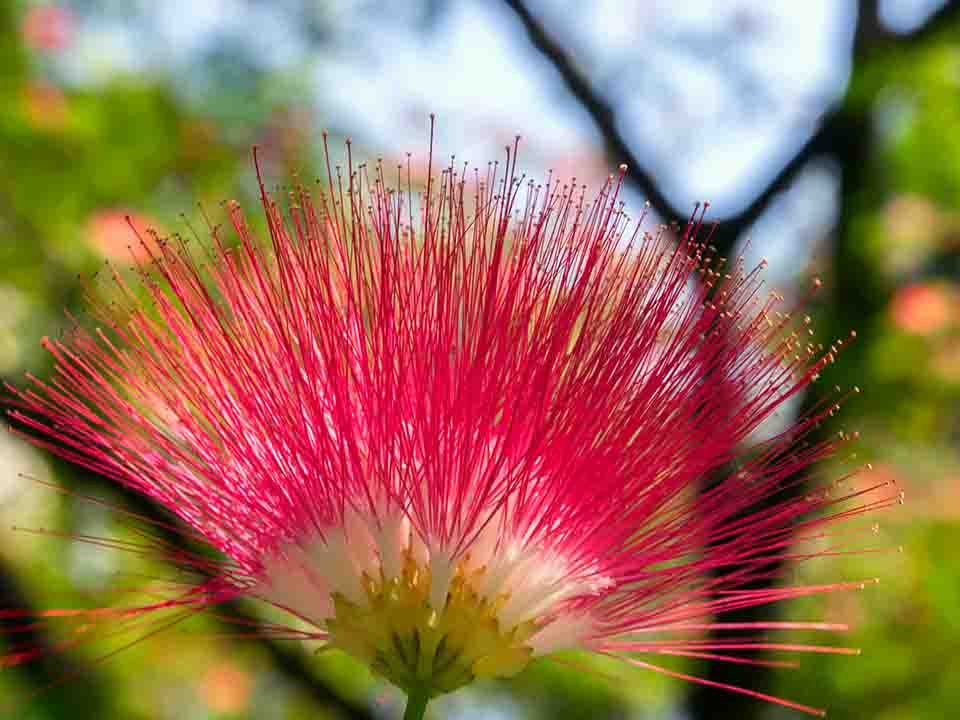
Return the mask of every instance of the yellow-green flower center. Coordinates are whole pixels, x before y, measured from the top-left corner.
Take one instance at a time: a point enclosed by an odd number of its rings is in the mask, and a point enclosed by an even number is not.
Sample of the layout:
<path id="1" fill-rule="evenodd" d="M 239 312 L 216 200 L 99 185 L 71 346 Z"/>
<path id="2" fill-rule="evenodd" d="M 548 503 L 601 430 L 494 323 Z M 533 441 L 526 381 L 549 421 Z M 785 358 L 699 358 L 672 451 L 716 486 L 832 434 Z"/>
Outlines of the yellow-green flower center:
<path id="1" fill-rule="evenodd" d="M 401 576 L 392 578 L 363 576 L 366 605 L 351 602 L 338 592 L 333 595 L 335 617 L 326 621 L 330 643 L 367 663 L 374 671 L 407 692 L 427 693 L 432 696 L 450 692 L 478 678 L 503 677 L 514 675 L 524 668 L 533 656 L 533 649 L 527 642 L 541 627 L 532 620 L 510 627 L 502 627 L 497 613 L 509 596 L 502 594 L 492 601 L 475 592 L 476 581 L 487 571 L 484 567 L 467 572 L 465 561 L 459 564 L 450 583 L 443 607 L 433 607 L 430 600 L 431 576 L 429 567 L 420 566 L 407 551 Z"/>

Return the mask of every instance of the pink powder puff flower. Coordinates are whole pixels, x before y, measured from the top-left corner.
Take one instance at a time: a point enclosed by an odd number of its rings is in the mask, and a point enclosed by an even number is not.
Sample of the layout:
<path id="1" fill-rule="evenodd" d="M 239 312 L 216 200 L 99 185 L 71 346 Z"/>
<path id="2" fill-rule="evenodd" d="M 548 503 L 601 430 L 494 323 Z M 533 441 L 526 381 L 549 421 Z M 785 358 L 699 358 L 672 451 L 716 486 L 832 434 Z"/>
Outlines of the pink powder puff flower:
<path id="1" fill-rule="evenodd" d="M 837 522 L 897 499 L 867 500 L 832 483 L 820 491 L 797 492 L 798 479 L 812 463 L 830 455 L 850 437 L 810 438 L 814 427 L 835 405 L 815 410 L 773 438 L 757 438 L 757 427 L 816 378 L 838 349 L 812 346 L 775 294 L 763 292 L 760 270 L 725 265 L 698 236 L 702 212 L 675 238 L 663 228 L 653 236 L 627 217 L 619 197 L 624 167 L 590 200 L 576 184 L 526 182 L 516 176 L 516 146 L 507 149 L 505 166 L 432 172 L 419 200 L 399 167 L 391 190 L 383 165 L 354 167 L 347 144 L 348 166 L 329 173 L 329 191 L 312 195 L 297 185 L 284 204 L 261 189 L 270 242 L 258 242 L 236 202 L 227 207 L 234 233 L 211 227 L 211 250 L 198 250 L 179 237 L 144 242 L 139 284 L 113 272 L 113 299 L 92 305 L 99 327 L 77 326 L 68 339 L 43 341 L 56 360 L 54 376 L 11 391 L 12 415 L 38 443 L 164 505 L 219 553 L 216 563 L 175 555 L 182 566 L 203 576 L 190 590 L 151 605 L 74 612 L 88 626 L 121 619 L 128 627 L 162 609 L 203 610 L 236 596 L 255 598 L 288 614 L 288 634 L 347 651 L 409 695 L 406 718 L 420 718 L 429 699 L 480 678 L 513 676 L 534 658 L 573 648 L 614 655 L 634 665 L 704 683 L 653 663 L 664 653 L 746 662 L 757 649 L 848 651 L 775 641 L 769 631 L 843 628 L 825 623 L 723 623 L 724 612 L 863 584 L 755 586 L 779 563 L 833 554 L 822 540 Z M 713 627 L 754 634 L 711 644 L 698 633 Z M 729 688 L 808 712 L 813 708 L 741 688 Z M 6 663 L 27 661 L 31 651 L 9 653 Z"/>

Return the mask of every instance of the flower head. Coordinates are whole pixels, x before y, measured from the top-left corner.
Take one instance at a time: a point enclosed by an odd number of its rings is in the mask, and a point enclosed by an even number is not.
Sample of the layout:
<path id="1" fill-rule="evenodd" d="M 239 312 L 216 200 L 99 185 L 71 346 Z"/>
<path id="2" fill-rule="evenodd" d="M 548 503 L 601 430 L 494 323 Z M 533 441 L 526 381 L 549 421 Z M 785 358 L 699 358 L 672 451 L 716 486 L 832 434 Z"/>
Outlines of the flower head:
<path id="1" fill-rule="evenodd" d="M 763 293 L 760 271 L 722 262 L 698 236 L 701 213 L 676 237 L 664 227 L 651 235 L 629 219 L 619 198 L 623 169 L 590 198 L 581 187 L 549 179 L 539 186 L 516 176 L 516 146 L 481 172 L 449 166 L 430 178 L 419 200 L 400 167 L 392 190 L 384 166 L 349 166 L 330 175 L 328 193 L 296 187 L 284 198 L 262 193 L 269 242 L 258 242 L 237 203 L 227 206 L 233 232 L 212 226 L 209 251 L 177 238 L 145 241 L 138 285 L 115 273 L 112 299 L 92 306 L 100 326 L 79 325 L 67 340 L 44 340 L 56 360 L 55 377 L 15 390 L 13 416 L 55 451 L 153 499 L 176 515 L 218 552 L 218 562 L 177 560 L 203 577 L 192 590 L 135 612 L 170 607 L 202 609 L 242 594 L 282 609 L 309 641 L 345 650 L 421 702 L 480 678 L 513 675 L 535 658 L 567 649 L 588 649 L 666 672 L 648 659 L 663 652 L 733 659 L 739 650 L 796 646 L 756 640 L 712 647 L 692 632 L 723 625 L 723 612 L 853 585 L 754 587 L 782 561 L 827 552 L 815 548 L 791 554 L 794 542 L 816 543 L 828 526 L 866 509 L 836 487 L 797 493 L 800 473 L 847 439 L 811 440 L 811 429 L 833 406 L 814 411 L 774 438 L 757 438 L 758 427 L 815 378 L 837 350 L 810 345 L 776 295 Z M 824 624 L 769 623 L 741 629 L 763 631 Z"/>

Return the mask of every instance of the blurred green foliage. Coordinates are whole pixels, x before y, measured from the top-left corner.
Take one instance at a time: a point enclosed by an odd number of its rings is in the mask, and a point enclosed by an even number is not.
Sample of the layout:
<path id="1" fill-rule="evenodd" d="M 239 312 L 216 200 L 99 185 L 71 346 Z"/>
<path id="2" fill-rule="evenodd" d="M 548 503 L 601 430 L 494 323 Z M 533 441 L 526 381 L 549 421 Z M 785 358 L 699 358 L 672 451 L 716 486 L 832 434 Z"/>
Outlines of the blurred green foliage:
<path id="1" fill-rule="evenodd" d="M 862 655 L 803 658 L 802 669 L 779 674 L 781 692 L 797 698 L 814 688 L 833 718 L 896 720 L 951 717 L 960 704 L 960 666 L 955 657 L 960 643 L 960 566 L 954 552 L 960 545 L 960 453 L 957 448 L 960 390 L 960 138 L 960 45 L 956 31 L 937 34 L 921 44 L 880 54 L 855 69 L 848 101 L 870 114 L 875 130 L 865 182 L 857 189 L 845 242 L 864 296 L 846 308 L 826 303 L 822 313 L 858 328 L 858 340 L 844 351 L 839 367 L 826 380 L 858 384 L 867 390 L 846 407 L 837 425 L 862 432 L 858 461 L 871 461 L 872 469 L 857 478 L 856 488 L 889 481 L 903 491 L 906 504 L 863 523 L 875 532 L 837 543 L 847 549 L 870 547 L 885 552 L 848 558 L 811 567 L 808 579 L 825 583 L 838 576 L 881 580 L 857 593 L 798 603 L 789 609 L 792 617 L 820 616 L 825 608 L 831 620 L 848 621 L 853 628 L 843 642 L 862 651 Z"/>

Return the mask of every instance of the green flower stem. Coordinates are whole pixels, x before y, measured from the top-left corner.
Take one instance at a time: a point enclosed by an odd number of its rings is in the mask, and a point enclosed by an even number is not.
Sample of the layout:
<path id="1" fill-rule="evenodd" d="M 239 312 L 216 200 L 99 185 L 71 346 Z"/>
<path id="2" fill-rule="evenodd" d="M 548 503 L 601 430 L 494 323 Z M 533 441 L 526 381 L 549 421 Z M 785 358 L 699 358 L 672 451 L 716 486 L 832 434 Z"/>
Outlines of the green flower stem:
<path id="1" fill-rule="evenodd" d="M 425 690 L 415 690 L 408 693 L 406 709 L 402 720 L 422 720 L 425 714 L 426 708 L 430 698 L 429 693 Z"/>

